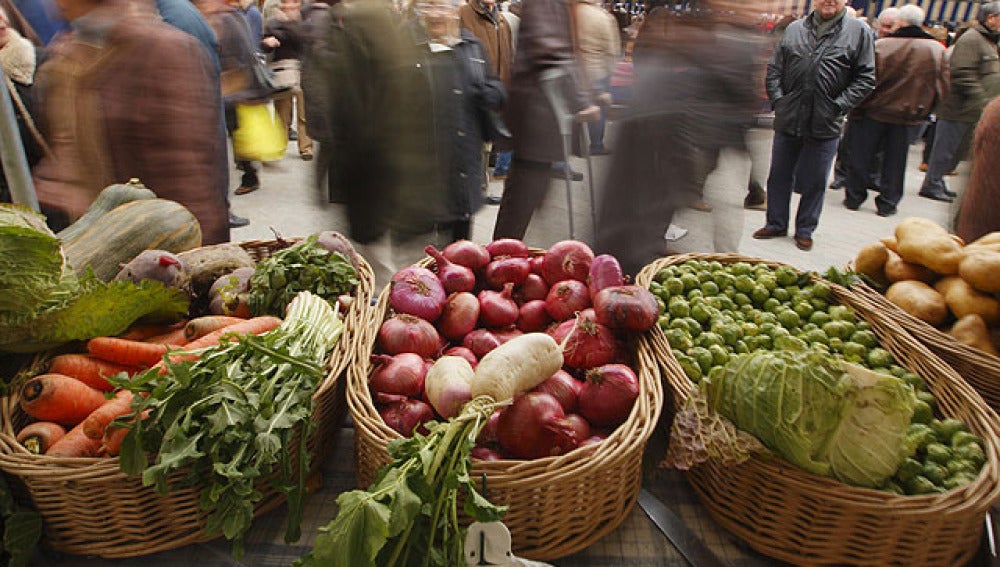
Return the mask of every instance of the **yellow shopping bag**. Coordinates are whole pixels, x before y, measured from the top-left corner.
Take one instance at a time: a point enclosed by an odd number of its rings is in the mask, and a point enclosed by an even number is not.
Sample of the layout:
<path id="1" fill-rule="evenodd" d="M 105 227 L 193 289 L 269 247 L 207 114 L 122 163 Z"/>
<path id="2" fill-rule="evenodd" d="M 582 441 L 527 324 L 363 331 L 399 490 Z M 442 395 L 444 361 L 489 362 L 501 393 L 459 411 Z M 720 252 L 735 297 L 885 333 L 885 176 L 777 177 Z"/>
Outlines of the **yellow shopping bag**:
<path id="1" fill-rule="evenodd" d="M 266 162 L 280 159 L 285 154 L 287 143 L 287 135 L 285 127 L 274 111 L 272 103 L 238 103 L 236 107 L 237 127 L 233 132 L 232 139 L 234 155 L 237 160 L 245 160 Z"/>

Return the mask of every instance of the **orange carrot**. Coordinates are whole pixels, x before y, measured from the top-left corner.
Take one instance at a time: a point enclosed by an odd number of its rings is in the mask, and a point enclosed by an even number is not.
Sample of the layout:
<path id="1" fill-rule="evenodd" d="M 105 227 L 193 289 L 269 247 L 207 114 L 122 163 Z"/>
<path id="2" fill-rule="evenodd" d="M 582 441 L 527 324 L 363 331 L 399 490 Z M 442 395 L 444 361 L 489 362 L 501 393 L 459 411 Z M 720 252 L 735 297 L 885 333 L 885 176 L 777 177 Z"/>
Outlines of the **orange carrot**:
<path id="1" fill-rule="evenodd" d="M 104 378 L 126 372 L 130 377 L 139 372 L 138 368 L 109 362 L 88 354 L 62 354 L 54 357 L 50 363 L 49 372 L 73 377 L 94 388 L 104 391 L 110 391 L 115 388 Z"/>
<path id="2" fill-rule="evenodd" d="M 134 395 L 128 390 L 121 390 L 116 393 L 114 398 L 108 400 L 84 419 L 82 423 L 84 434 L 93 439 L 102 439 L 109 424 L 118 417 L 131 413 L 131 403 Z"/>
<path id="3" fill-rule="evenodd" d="M 46 421 L 39 421 L 28 425 L 21 430 L 17 436 L 17 441 L 23 445 L 28 451 L 34 454 L 44 454 L 49 448 L 66 434 L 65 428 L 58 424 Z"/>
<path id="4" fill-rule="evenodd" d="M 146 339 L 142 342 L 169 345 L 182 346 L 188 342 L 188 340 L 185 335 L 185 328 L 182 327 L 163 334 L 158 335 Z"/>
<path id="5" fill-rule="evenodd" d="M 151 337 L 169 332 L 179 328 L 183 328 L 186 323 L 186 319 L 177 323 L 166 325 L 162 324 L 150 325 L 137 325 L 132 327 L 119 337 L 125 339 L 139 341 L 143 341 Z"/>
<path id="6" fill-rule="evenodd" d="M 88 437 L 83 433 L 82 424 L 76 426 L 46 451 L 45 455 L 56 457 L 97 457 L 101 448 L 101 440 L 95 440 Z"/>
<path id="7" fill-rule="evenodd" d="M 195 318 L 188 322 L 184 328 L 185 337 L 188 341 L 192 341 L 229 325 L 239 323 L 246 320 L 236 317 L 221 315 L 213 315 Z"/>
<path id="8" fill-rule="evenodd" d="M 41 421 L 51 421 L 70 426 L 78 424 L 106 401 L 104 395 L 99 391 L 72 377 L 51 373 L 37 376 L 26 382 L 20 389 L 20 407 L 27 414 Z"/>
<path id="9" fill-rule="evenodd" d="M 88 341 L 87 350 L 92 354 L 105 360 L 121 364 L 147 368 L 159 362 L 168 349 L 168 345 L 135 341 L 113 337 L 97 337 Z"/>
<path id="10" fill-rule="evenodd" d="M 120 452 L 122 442 L 131 429 L 127 427 L 119 427 L 109 427 L 106 431 L 103 439 L 102 452 L 108 456 L 117 456 Z M 143 411 L 141 419 L 146 419 L 151 411 L 147 409 Z M 134 422 L 134 419 L 129 422 Z"/>
<path id="11" fill-rule="evenodd" d="M 189 343 L 182 348 L 187 351 L 192 351 L 218 345 L 223 337 L 233 335 L 262 334 L 275 328 L 282 323 L 281 319 L 271 316 L 261 316 L 248 319 L 242 319 L 237 323 L 219 329 Z M 175 364 L 184 361 L 197 360 L 200 355 L 187 353 L 188 354 L 173 354 L 168 357 L 170 362 Z M 159 368 L 161 376 L 167 372 L 163 360 L 153 367 Z"/>

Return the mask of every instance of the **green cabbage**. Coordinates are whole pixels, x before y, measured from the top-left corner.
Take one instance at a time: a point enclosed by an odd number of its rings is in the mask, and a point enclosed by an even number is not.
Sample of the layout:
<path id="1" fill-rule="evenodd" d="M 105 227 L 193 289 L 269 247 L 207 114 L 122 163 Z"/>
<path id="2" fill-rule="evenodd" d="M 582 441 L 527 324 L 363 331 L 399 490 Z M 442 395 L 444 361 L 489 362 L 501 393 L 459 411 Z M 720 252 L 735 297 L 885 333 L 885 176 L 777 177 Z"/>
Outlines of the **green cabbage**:
<path id="1" fill-rule="evenodd" d="M 135 320 L 160 321 L 175 321 L 188 311 L 188 298 L 183 292 L 163 286 L 160 282 L 146 281 L 136 284 L 127 281 L 101 282 L 89 271 L 79 278 L 65 261 L 58 238 L 45 226 L 44 217 L 24 207 L 0 203 L 0 328 L 0 352 L 26 353 L 37 352 L 72 341 L 123 333 Z"/>
<path id="2" fill-rule="evenodd" d="M 767 447 L 792 463 L 814 474 L 832 477 L 854 486 L 878 487 L 893 475 L 906 455 L 902 447 L 916 404 L 916 398 L 911 387 L 895 376 L 872 372 L 853 364 L 843 362 L 817 350 L 758 352 L 737 356 L 727 366 L 715 368 L 700 384 L 711 409 L 732 421 L 738 428 L 755 436 Z"/>

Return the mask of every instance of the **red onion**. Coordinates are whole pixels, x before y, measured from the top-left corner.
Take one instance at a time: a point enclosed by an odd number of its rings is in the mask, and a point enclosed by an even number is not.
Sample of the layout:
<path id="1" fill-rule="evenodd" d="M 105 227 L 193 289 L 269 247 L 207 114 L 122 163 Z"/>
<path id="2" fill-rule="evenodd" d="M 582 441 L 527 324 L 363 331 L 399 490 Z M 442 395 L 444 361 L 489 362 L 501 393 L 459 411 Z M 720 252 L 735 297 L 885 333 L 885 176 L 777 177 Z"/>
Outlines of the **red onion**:
<path id="1" fill-rule="evenodd" d="M 434 414 L 430 405 L 418 400 L 407 399 L 402 401 L 393 403 L 380 410 L 379 413 L 385 423 L 391 428 L 405 437 L 411 437 L 415 428 L 434 419 Z M 420 427 L 421 434 L 427 434 L 426 428 Z"/>
<path id="2" fill-rule="evenodd" d="M 613 255 L 603 254 L 596 257 L 591 264 L 587 281 L 590 292 L 592 297 L 605 288 L 624 285 L 624 279 L 622 269 L 618 261 Z"/>
<path id="3" fill-rule="evenodd" d="M 483 276 L 486 283 L 491 287 L 495 289 L 503 288 L 507 284 L 519 285 L 525 281 L 530 272 L 529 262 L 526 258 L 509 257 L 505 257 L 494 260 L 486 266 Z"/>
<path id="4" fill-rule="evenodd" d="M 616 426 L 626 420 L 639 394 L 638 379 L 630 367 L 619 364 L 607 364 L 587 372 L 587 381 L 581 392 L 579 402 L 580 413 L 595 426 Z"/>
<path id="5" fill-rule="evenodd" d="M 535 332 L 543 329 L 553 321 L 546 311 L 546 302 L 539 300 L 533 300 L 525 303 L 520 307 L 519 314 L 516 324 L 518 329 L 524 332 Z"/>
<path id="6" fill-rule="evenodd" d="M 477 442 L 481 444 L 494 443 L 498 442 L 497 435 L 497 425 L 499 421 L 499 417 L 503 410 L 502 409 L 498 409 L 491 414 L 483 428 L 480 431 Z"/>
<path id="7" fill-rule="evenodd" d="M 609 287 L 602 290 L 594 296 L 594 306 L 599 322 L 612 328 L 638 332 L 645 332 L 656 324 L 659 313 L 658 303 L 651 292 L 639 286 L 630 285 Z"/>
<path id="8" fill-rule="evenodd" d="M 544 255 L 538 255 L 531 257 L 530 261 L 531 269 L 531 273 L 541 276 L 545 275 L 543 270 L 544 262 Z"/>
<path id="9" fill-rule="evenodd" d="M 472 293 L 464 292 L 451 294 L 446 302 L 441 316 L 437 323 L 440 334 L 451 340 L 460 340 L 475 328 L 480 315 L 480 302 Z"/>
<path id="10" fill-rule="evenodd" d="M 544 381 L 533 390 L 550 394 L 555 398 L 566 413 L 574 412 L 577 408 L 579 396 L 584 384 L 582 381 L 576 379 L 564 370 L 560 370 Z"/>
<path id="11" fill-rule="evenodd" d="M 543 275 L 546 281 L 552 284 L 569 279 L 586 282 L 594 257 L 592 250 L 583 242 L 572 240 L 565 240 L 557 243 L 550 247 L 543 257 Z"/>
<path id="12" fill-rule="evenodd" d="M 458 240 L 445 247 L 442 253 L 449 260 L 454 263 L 468 268 L 472 270 L 478 270 L 486 266 L 490 260 L 490 254 L 484 246 L 467 240 Z"/>
<path id="13" fill-rule="evenodd" d="M 577 317 L 581 320 L 588 320 L 596 323 L 597 319 L 595 310 L 591 307 L 580 311 Z"/>
<path id="14" fill-rule="evenodd" d="M 369 378 L 369 385 L 375 392 L 380 393 L 417 397 L 423 389 L 427 368 L 424 360 L 420 355 L 412 353 L 402 353 L 395 356 L 381 355 L 371 355 L 372 362 L 379 365 Z"/>
<path id="15" fill-rule="evenodd" d="M 564 412 L 556 399 L 548 394 L 540 392 L 529 392 L 515 397 L 513 404 L 502 411 L 497 424 L 497 434 L 501 447 L 516 458 L 525 459 L 532 459 L 562 454 L 575 448 L 579 441 L 575 436 L 577 432 L 572 425 L 566 422 Z"/>
<path id="16" fill-rule="evenodd" d="M 409 396 L 394 394 L 390 394 L 376 391 L 374 394 L 375 401 L 380 407 L 386 405 L 397 402 L 403 401 L 409 399 Z"/>
<path id="17" fill-rule="evenodd" d="M 463 346 L 457 346 L 446 349 L 443 354 L 446 356 L 457 356 L 466 359 L 474 369 L 478 365 L 478 360 L 475 354 L 470 349 Z"/>
<path id="18" fill-rule="evenodd" d="M 450 262 L 445 256 L 433 246 L 429 245 L 425 248 L 425 252 L 436 261 L 437 276 L 441 283 L 446 293 L 463 292 L 467 292 L 474 289 L 476 282 L 475 275 L 472 270 L 464 266 Z"/>
<path id="19" fill-rule="evenodd" d="M 498 461 L 503 460 L 503 457 L 497 452 L 486 447 L 474 447 L 470 452 L 470 456 L 475 459 L 488 462 Z"/>
<path id="20" fill-rule="evenodd" d="M 552 286 L 545 300 L 547 313 L 556 321 L 564 321 L 570 318 L 576 313 L 589 307 L 591 303 L 589 292 L 585 284 L 576 280 L 564 280 Z"/>
<path id="21" fill-rule="evenodd" d="M 607 364 L 612 361 L 617 353 L 618 342 L 611 330 L 605 326 L 587 319 L 569 320 L 562 323 L 551 333 L 556 342 L 562 344 L 567 337 L 563 353 L 566 365 L 572 368 L 587 369 Z"/>
<path id="22" fill-rule="evenodd" d="M 581 415 L 573 413 L 567 413 L 565 417 L 565 422 L 571 426 L 575 431 L 575 438 L 578 440 L 584 440 L 588 438 L 592 435 L 590 423 Z"/>
<path id="23" fill-rule="evenodd" d="M 605 440 L 607 436 L 599 435 L 592 435 L 586 439 L 579 444 L 579 447 L 583 447 L 597 444 Z"/>
<path id="24" fill-rule="evenodd" d="M 524 302 L 535 300 L 544 300 L 548 294 L 549 286 L 539 274 L 530 273 L 525 279 L 518 289 L 516 295 L 521 298 Z"/>
<path id="25" fill-rule="evenodd" d="M 501 344 L 497 337 L 490 331 L 486 329 L 476 329 L 471 332 L 463 339 L 462 346 L 472 351 L 478 359 L 480 359 Z"/>
<path id="26" fill-rule="evenodd" d="M 529 257 L 529 250 L 526 244 L 521 240 L 505 238 L 497 240 L 487 245 L 486 249 L 494 259 L 505 256 L 520 257 Z"/>
<path id="27" fill-rule="evenodd" d="M 513 327 L 505 329 L 493 331 L 495 336 L 501 345 L 511 340 L 524 334 L 524 333 L 519 330 Z"/>
<path id="28" fill-rule="evenodd" d="M 400 314 L 387 319 L 382 325 L 378 334 L 378 345 L 383 352 L 392 355 L 409 352 L 417 354 L 424 358 L 432 358 L 438 350 L 439 336 L 435 328 L 425 320 L 411 315 Z"/>
<path id="29" fill-rule="evenodd" d="M 508 283 L 501 292 L 486 290 L 480 292 L 478 298 L 480 305 L 480 318 L 485 326 L 495 328 L 506 327 L 515 323 L 519 312 L 516 304 L 511 298 L 514 284 Z"/>
<path id="30" fill-rule="evenodd" d="M 426 268 L 411 266 L 398 271 L 393 275 L 390 285 L 390 305 L 396 312 L 413 315 L 431 322 L 435 321 L 440 315 L 446 299 L 446 295 L 443 287 L 435 274 Z"/>

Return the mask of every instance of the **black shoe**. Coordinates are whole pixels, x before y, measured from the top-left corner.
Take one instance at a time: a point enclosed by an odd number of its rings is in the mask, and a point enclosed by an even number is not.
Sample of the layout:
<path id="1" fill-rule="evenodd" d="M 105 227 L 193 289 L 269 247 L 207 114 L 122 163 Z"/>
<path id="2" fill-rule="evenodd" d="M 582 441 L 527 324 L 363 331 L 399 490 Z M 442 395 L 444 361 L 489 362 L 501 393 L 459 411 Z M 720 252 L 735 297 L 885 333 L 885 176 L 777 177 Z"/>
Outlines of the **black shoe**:
<path id="1" fill-rule="evenodd" d="M 486 204 L 491 205 L 499 205 L 501 201 L 501 198 L 496 196 L 490 195 L 485 198 L 485 200 Z"/>
<path id="2" fill-rule="evenodd" d="M 229 220 L 228 220 L 230 228 L 238 228 L 246 226 L 250 223 L 249 219 L 236 215 L 232 213 L 229 213 Z"/>
<path id="3" fill-rule="evenodd" d="M 288 132 L 287 139 L 290 141 L 297 141 L 298 139 L 297 133 L 294 129 L 289 129 Z"/>
<path id="4" fill-rule="evenodd" d="M 833 190 L 837 190 L 842 189 L 845 187 L 845 182 L 839 180 L 835 180 L 829 185 L 829 189 Z"/>
<path id="5" fill-rule="evenodd" d="M 844 200 L 843 203 L 844 207 L 848 209 L 849 210 L 856 211 L 860 208 L 860 204 L 849 203 L 851 202 Z"/>
<path id="6" fill-rule="evenodd" d="M 926 193 L 922 191 L 917 194 L 922 197 L 938 201 L 949 203 L 953 202 L 954 198 L 944 193 Z"/>
<path id="7" fill-rule="evenodd" d="M 893 216 L 897 214 L 897 210 L 893 209 L 894 210 L 878 210 L 876 214 L 881 217 L 888 217 Z"/>
<path id="8" fill-rule="evenodd" d="M 946 189 L 944 191 L 945 195 L 946 195 L 953 198 L 957 197 L 957 193 L 953 191 Z"/>

